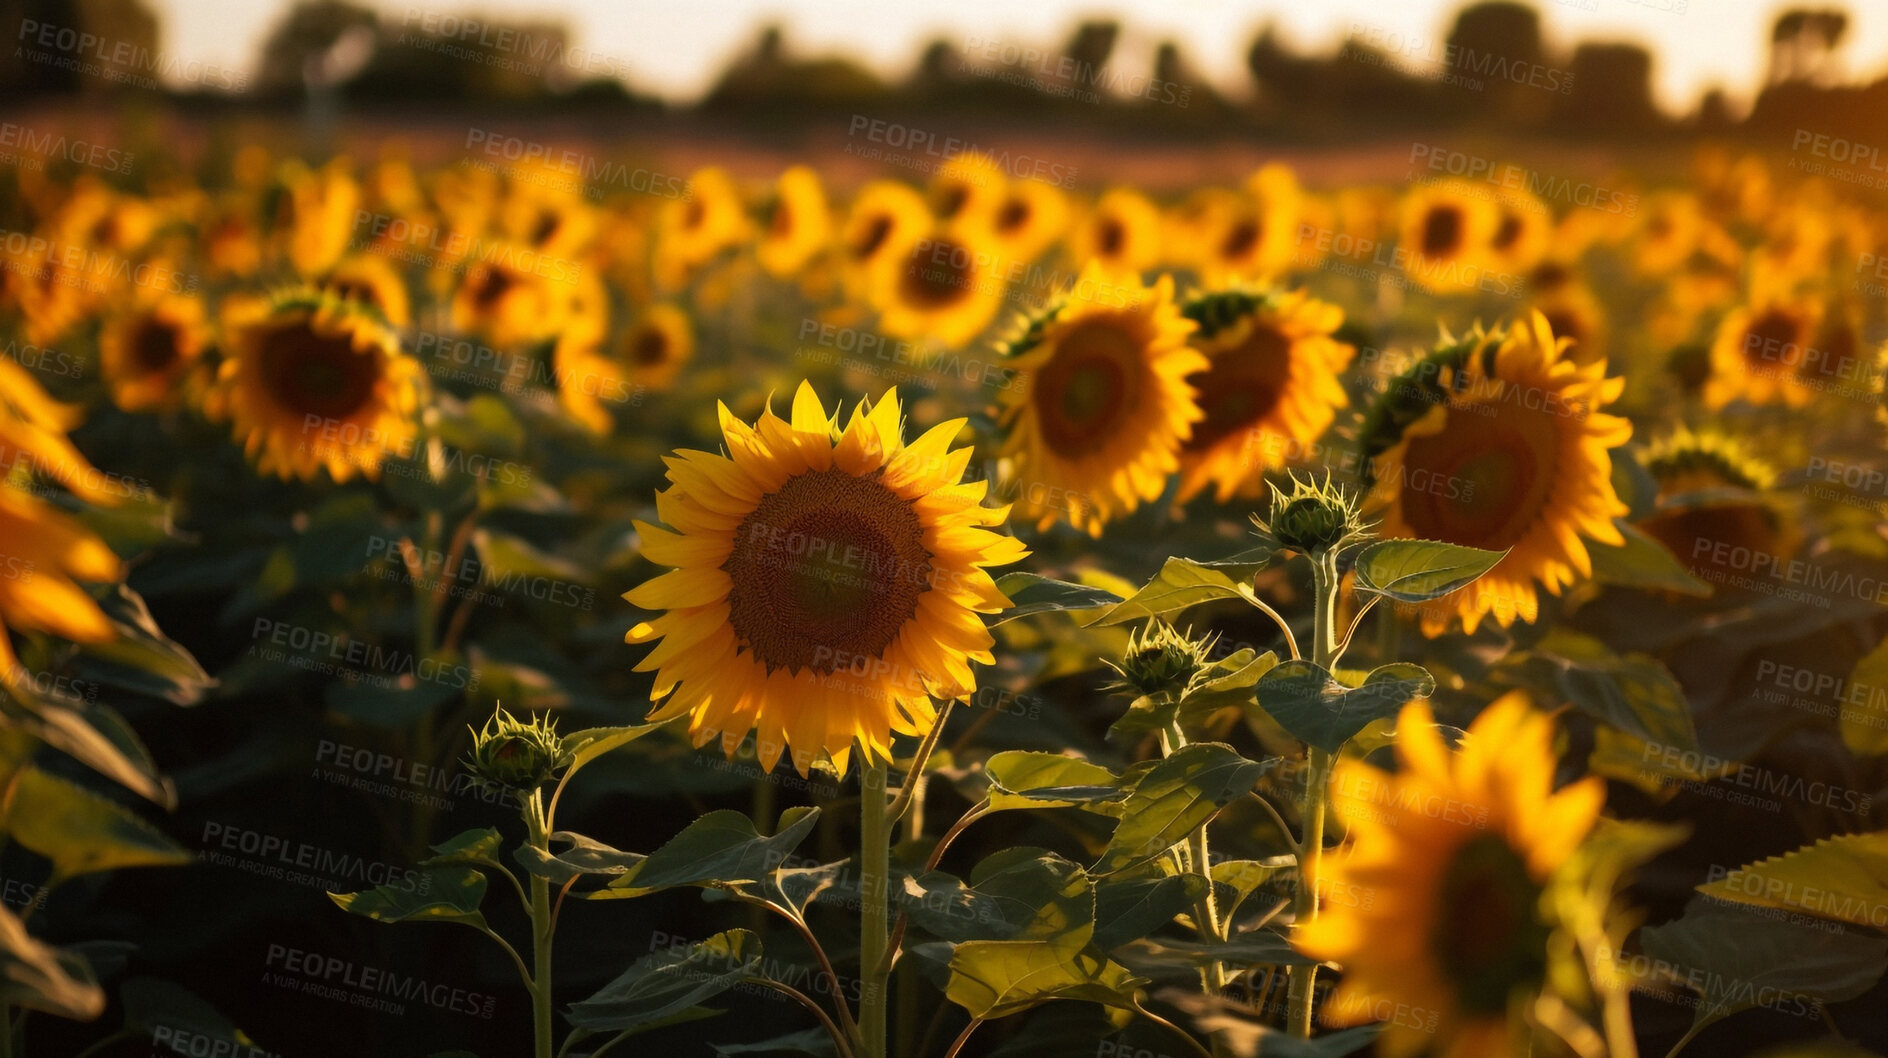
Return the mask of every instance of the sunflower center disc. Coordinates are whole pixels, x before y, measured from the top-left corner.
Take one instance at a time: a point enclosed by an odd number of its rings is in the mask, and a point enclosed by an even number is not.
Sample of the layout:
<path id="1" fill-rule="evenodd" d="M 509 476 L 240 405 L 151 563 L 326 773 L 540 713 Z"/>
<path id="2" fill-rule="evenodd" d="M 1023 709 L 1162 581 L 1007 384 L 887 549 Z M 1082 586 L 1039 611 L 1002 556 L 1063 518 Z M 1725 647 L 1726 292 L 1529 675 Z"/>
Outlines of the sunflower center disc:
<path id="1" fill-rule="evenodd" d="M 366 403 L 376 380 L 376 357 L 356 352 L 346 337 L 324 337 L 311 330 L 305 321 L 270 335 L 261 359 L 263 381 L 272 398 L 281 406 L 295 412 L 335 420 L 346 420 Z"/>
<path id="2" fill-rule="evenodd" d="M 1524 862 L 1503 838 L 1483 833 L 1457 850 L 1444 872 L 1435 895 L 1437 903 L 1431 940 L 1433 953 L 1465 1010 L 1482 1015 L 1506 1011 L 1511 990 L 1539 982 L 1544 976 L 1548 930 L 1540 923 L 1536 908 L 1542 891 L 1529 875 Z"/>
<path id="3" fill-rule="evenodd" d="M 873 217 L 865 227 L 854 244 L 853 252 L 855 259 L 866 260 L 874 256 L 884 244 L 892 230 L 894 224 L 890 218 L 882 215 Z"/>
<path id="4" fill-rule="evenodd" d="M 1797 340 L 1798 328 L 1796 320 L 1788 314 L 1772 311 L 1756 319 L 1746 330 L 1744 352 L 1746 360 L 1754 364 L 1779 363 L 1784 367 L 1797 368 L 1802 359 L 1803 347 Z"/>
<path id="5" fill-rule="evenodd" d="M 1034 396 L 1045 441 L 1059 454 L 1075 458 L 1095 450 L 1121 430 L 1136 389 L 1138 359 L 1136 342 L 1116 325 L 1104 320 L 1091 320 L 1078 325 L 1058 341 L 1055 352 L 1041 372 Z"/>
<path id="6" fill-rule="evenodd" d="M 637 336 L 631 350 L 631 361 L 638 366 L 653 367 L 661 364 L 667 359 L 668 343 L 665 334 L 652 329 L 643 332 Z"/>
<path id="7" fill-rule="evenodd" d="M 914 249 L 900 280 L 899 288 L 903 300 L 920 308 L 931 309 L 944 308 L 964 300 L 971 291 L 973 268 L 973 254 L 969 249 L 949 240 L 921 243 Z"/>
<path id="8" fill-rule="evenodd" d="M 1286 337 L 1271 327 L 1257 325 L 1243 343 L 1214 357 L 1208 370 L 1188 377 L 1188 382 L 1196 389 L 1205 419 L 1195 424 L 1184 449 L 1191 452 L 1203 451 L 1259 421 L 1274 409 L 1289 380 L 1291 344 Z"/>
<path id="9" fill-rule="evenodd" d="M 1430 211 L 1424 219 L 1421 246 L 1424 255 L 1430 257 L 1444 257 L 1454 250 L 1461 238 L 1463 217 L 1461 211 L 1454 207 L 1440 207 Z"/>
<path id="10" fill-rule="evenodd" d="M 134 344 L 134 357 L 140 367 L 151 372 L 160 372 L 169 368 L 181 355 L 177 334 L 172 328 L 152 318 L 144 322 L 137 332 Z"/>
<path id="11" fill-rule="evenodd" d="M 911 503 L 877 480 L 834 469 L 799 474 L 765 497 L 737 528 L 734 548 L 722 568 L 731 576 L 730 623 L 738 636 L 769 668 L 829 673 L 841 668 L 857 670 L 878 659 L 915 614 L 932 576 L 932 555 L 923 545 L 923 525 Z"/>
<path id="12" fill-rule="evenodd" d="M 1401 495 L 1405 516 L 1419 536 L 1457 544 L 1500 550 L 1516 544 L 1547 506 L 1560 444 L 1551 411 L 1532 411 L 1505 399 L 1451 410 L 1442 432 L 1410 439 L 1402 472 Z"/>

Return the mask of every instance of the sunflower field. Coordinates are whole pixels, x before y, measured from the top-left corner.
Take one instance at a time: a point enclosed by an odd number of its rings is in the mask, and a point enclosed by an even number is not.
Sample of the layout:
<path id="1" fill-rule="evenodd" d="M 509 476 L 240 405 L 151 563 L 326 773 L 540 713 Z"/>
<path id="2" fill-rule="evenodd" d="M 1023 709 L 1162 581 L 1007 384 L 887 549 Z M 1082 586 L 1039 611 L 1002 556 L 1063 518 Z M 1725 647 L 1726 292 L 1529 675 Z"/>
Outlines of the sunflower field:
<path id="1" fill-rule="evenodd" d="M 1344 166 L 1277 158 L 1221 175 L 1138 181 L 1098 164 L 1023 167 L 999 149 L 697 160 L 673 168 L 629 143 L 561 148 L 477 126 L 462 147 L 378 132 L 334 147 L 303 128 L 167 138 L 160 122 L 128 112 L 112 135 L 127 164 L 30 145 L 95 134 L 33 118 L 0 185 L 0 1058 L 570 1058 L 803 1054 L 817 1058 L 1414 1058 L 1857 1058 L 1888 1046 L 1888 633 L 1888 201 L 1873 183 L 1803 166 L 1803 153 L 1703 140 L 1628 166 L 1580 152 L 1415 147 Z"/>

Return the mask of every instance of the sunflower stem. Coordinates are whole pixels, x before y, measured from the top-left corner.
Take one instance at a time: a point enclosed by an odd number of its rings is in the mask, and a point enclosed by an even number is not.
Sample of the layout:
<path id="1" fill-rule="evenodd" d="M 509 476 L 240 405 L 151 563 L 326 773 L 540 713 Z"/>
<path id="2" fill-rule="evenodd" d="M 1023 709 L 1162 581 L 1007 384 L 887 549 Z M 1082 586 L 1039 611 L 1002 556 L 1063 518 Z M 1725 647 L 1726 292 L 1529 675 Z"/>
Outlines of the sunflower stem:
<path id="1" fill-rule="evenodd" d="M 887 765 L 867 752 L 861 787 L 861 919 L 860 964 L 867 977 L 861 986 L 858 1058 L 886 1058 L 888 988 L 889 969 L 883 967 L 889 942 L 888 903 L 890 831 L 886 797 Z"/>
<path id="2" fill-rule="evenodd" d="M 535 1058 L 553 1058 L 552 947 L 553 919 L 550 902 L 549 880 L 534 873 L 531 877 L 531 917 L 534 947 L 533 976 L 530 989 L 533 999 Z M 549 853 L 545 810 L 540 790 L 533 790 L 525 805 L 524 813 L 530 845 L 542 852 Z"/>
<path id="3" fill-rule="evenodd" d="M 1297 852 L 1299 878 L 1294 903 L 1294 928 L 1300 928 L 1315 921 L 1319 912 L 1317 892 L 1330 778 L 1335 755 L 1317 747 L 1307 747 L 1308 769 L 1301 808 L 1303 834 Z M 1315 598 L 1313 663 L 1326 670 L 1333 668 L 1340 651 L 1337 623 L 1339 584 L 1336 552 L 1327 550 L 1312 556 Z M 1315 997 L 1316 964 L 1291 967 L 1288 994 L 1288 1029 L 1293 1035 L 1307 1039 L 1311 1034 Z"/>

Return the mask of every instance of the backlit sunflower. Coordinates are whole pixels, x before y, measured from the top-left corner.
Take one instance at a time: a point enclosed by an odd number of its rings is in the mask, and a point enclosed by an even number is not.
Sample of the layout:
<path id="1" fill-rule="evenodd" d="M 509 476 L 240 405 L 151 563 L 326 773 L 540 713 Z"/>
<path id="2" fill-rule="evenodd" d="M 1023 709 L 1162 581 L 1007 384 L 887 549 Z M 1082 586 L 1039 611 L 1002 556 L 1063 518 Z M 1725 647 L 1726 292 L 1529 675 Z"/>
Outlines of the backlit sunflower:
<path id="1" fill-rule="evenodd" d="M 169 295 L 145 300 L 107 322 L 100 334 L 102 371 L 114 403 L 125 411 L 144 411 L 173 406 L 184 398 L 183 382 L 197 364 L 209 337 L 202 300 L 193 295 Z"/>
<path id="2" fill-rule="evenodd" d="M 987 482 L 959 483 L 972 450 L 948 448 L 965 420 L 948 420 L 906 446 L 895 390 L 870 409 L 862 402 L 844 424 L 827 414 L 809 383 L 801 383 L 788 422 L 766 409 L 753 427 L 719 407 L 728 456 L 684 450 L 668 460 L 670 486 L 657 495 L 657 511 L 668 528 L 636 522 L 645 558 L 673 568 L 623 596 L 636 607 L 667 612 L 628 631 L 627 642 L 661 641 L 635 668 L 655 672 L 653 721 L 688 715 L 691 737 L 698 748 L 717 736 L 730 756 L 753 729 L 762 764 L 771 771 L 784 748 L 802 775 L 823 754 L 843 773 L 854 741 L 870 759 L 889 759 L 892 734 L 924 735 L 937 720 L 932 698 L 960 698 L 976 690 L 970 662 L 991 663 L 993 639 L 982 618 L 1010 606 L 985 568 L 1015 561 L 1027 553 L 1019 542 L 986 528 L 1003 524 L 1007 509 L 983 506 Z"/>
<path id="3" fill-rule="evenodd" d="M 1477 288 L 1492 261 L 1490 246 L 1500 224 L 1499 211 L 1480 189 L 1458 179 L 1419 184 L 1406 194 L 1403 204 L 1397 261 L 1411 279 L 1425 289 L 1438 293 L 1461 292 Z"/>
<path id="4" fill-rule="evenodd" d="M 1004 259 L 993 244 L 970 224 L 955 224 L 910 244 L 899 256 L 875 272 L 873 302 L 880 314 L 879 327 L 886 335 L 902 339 L 932 338 L 948 347 L 962 347 L 986 328 L 1000 309 L 1007 289 Z"/>
<path id="5" fill-rule="evenodd" d="M 9 628 L 43 631 L 80 643 L 103 643 L 116 638 L 116 629 L 77 581 L 112 582 L 122 578 L 122 564 L 109 547 L 82 524 L 21 486 L 33 476 L 54 479 L 78 496 L 95 503 L 114 504 L 123 496 L 75 450 L 65 433 L 79 422 L 79 409 L 53 401 L 26 370 L 10 358 L 0 357 L 0 683 L 13 682 L 20 670 L 9 639 Z"/>
<path id="6" fill-rule="evenodd" d="M 1712 568 L 1727 576 L 1737 573 L 1727 561 L 1718 562 L 1719 542 L 1766 555 L 1786 555 L 1794 552 L 1798 535 L 1787 511 L 1769 493 L 1777 478 L 1773 469 L 1750 454 L 1745 445 L 1729 435 L 1714 430 L 1694 431 L 1681 427 L 1648 448 L 1643 463 L 1658 486 L 1656 509 L 1636 523 L 1688 565 Z"/>
<path id="7" fill-rule="evenodd" d="M 1006 196 L 1009 180 L 1003 169 L 987 155 L 974 152 L 956 154 L 937 169 L 927 190 L 927 204 L 930 211 L 941 222 L 965 221 L 986 225 L 996 207 Z"/>
<path id="8" fill-rule="evenodd" d="M 764 212 L 756 255 L 762 267 L 777 279 L 796 275 L 826 245 L 831 235 L 832 225 L 826 197 L 818 174 L 808 166 L 800 165 L 788 169 L 780 177 Z"/>
<path id="9" fill-rule="evenodd" d="M 1106 523 L 1161 495 L 1168 476 L 1179 467 L 1179 447 L 1203 416 L 1189 378 L 1210 368 L 1209 360 L 1186 342 L 1195 327 L 1174 301 L 1171 277 L 1163 276 L 1151 287 L 1102 281 L 1100 270 L 1090 268 L 1067 298 L 1046 309 L 1008 349 L 1009 365 L 1024 383 L 1002 391 L 1002 420 L 1008 432 L 1001 454 L 1014 460 L 1013 479 L 1020 507 L 1044 529 L 1061 519 L 1098 537 Z"/>
<path id="10" fill-rule="evenodd" d="M 662 290 L 673 291 L 683 288 L 700 268 L 747 239 L 751 231 L 742 202 L 731 177 L 720 167 L 707 167 L 691 175 L 686 196 L 664 202 L 656 215 L 656 249 L 654 267 L 656 282 Z"/>
<path id="11" fill-rule="evenodd" d="M 1212 484 L 1218 503 L 1236 496 L 1257 497 L 1264 492 L 1264 472 L 1307 454 L 1348 400 L 1338 376 L 1354 357 L 1355 348 L 1332 337 L 1344 319 L 1339 306 L 1313 299 L 1301 291 L 1264 295 L 1233 292 L 1206 295 L 1189 302 L 1181 312 L 1199 325 L 1190 343 L 1209 357 L 1209 368 L 1188 378 L 1204 414 L 1180 449 L 1180 484 L 1176 502 L 1184 503 Z"/>
<path id="12" fill-rule="evenodd" d="M 344 159 L 336 159 L 317 171 L 310 171 L 298 162 L 288 168 L 283 177 L 283 193 L 279 196 L 277 227 L 285 241 L 285 252 L 292 266 L 302 276 L 313 277 L 326 271 L 341 257 L 353 237 L 361 195 Z"/>
<path id="13" fill-rule="evenodd" d="M 597 340 L 569 344 L 561 339 L 553 354 L 560 401 L 572 416 L 596 433 L 608 433 L 613 422 L 605 403 L 626 404 L 645 391 L 666 391 L 695 353 L 693 326 L 685 311 L 667 303 L 648 306 L 621 334 L 612 347 L 601 346 Z"/>
<path id="14" fill-rule="evenodd" d="M 1138 191 L 1124 187 L 1111 189 L 1103 194 L 1086 216 L 1073 227 L 1067 241 L 1069 255 L 1079 268 L 1092 262 L 1110 275 L 1137 275 L 1154 267 L 1161 258 L 1161 220 L 1158 208 Z"/>
<path id="15" fill-rule="evenodd" d="M 564 272 L 529 248 L 509 246 L 496 248 L 469 266 L 451 301 L 450 317 L 453 328 L 463 333 L 482 335 L 497 346 L 506 347 L 543 340 L 557 333 L 567 321 L 578 271 Z"/>
<path id="16" fill-rule="evenodd" d="M 838 238 L 838 253 L 847 284 L 858 295 L 869 295 L 872 277 L 878 269 L 891 266 L 932 228 L 932 219 L 921 195 L 909 186 L 893 180 L 879 180 L 866 184 L 853 199 Z"/>
<path id="17" fill-rule="evenodd" d="M 1607 333 L 1604 307 L 1587 285 L 1576 281 L 1558 285 L 1538 295 L 1533 307 L 1546 318 L 1554 335 L 1569 340 L 1568 356 L 1575 362 L 1584 365 L 1605 361 L 1607 353 Z"/>
<path id="18" fill-rule="evenodd" d="M 1021 261 L 1032 261 L 1060 237 L 1068 222 L 1069 207 L 1065 196 L 1051 184 L 1037 180 L 1018 180 L 1010 183 L 1002 199 L 996 203 L 988 219 L 989 232 L 1006 255 Z"/>
<path id="19" fill-rule="evenodd" d="M 1374 456 L 1371 506 L 1381 511 L 1383 536 L 1426 539 L 1509 552 L 1493 569 L 1467 587 L 1420 606 L 1423 632 L 1439 636 L 1457 615 L 1471 634 L 1487 615 L 1505 628 L 1516 620 L 1533 621 L 1538 613 L 1537 585 L 1555 594 L 1592 569 L 1583 536 L 1617 545 L 1624 542 L 1612 519 L 1628 512 L 1612 486 L 1610 450 L 1631 438 L 1629 421 L 1600 411 L 1623 390 L 1623 378 L 1606 378 L 1604 363 L 1577 364 L 1537 311 L 1491 336 L 1478 334 L 1440 350 L 1391 387 L 1366 424 L 1366 453 Z"/>
<path id="20" fill-rule="evenodd" d="M 1332 856 L 1320 885 L 1324 907 L 1316 920 L 1299 926 L 1293 939 L 1300 952 L 1343 966 L 1343 979 L 1321 1008 L 1321 1020 L 1332 1027 L 1386 1021 L 1377 1044 L 1391 1058 L 1427 1053 L 1442 1058 L 1506 1058 L 1527 1053 L 1525 1024 L 1510 1014 L 1545 986 L 1552 923 L 1543 912 L 1543 895 L 1550 878 L 1594 827 L 1606 794 L 1603 779 L 1588 776 L 1555 792 L 1554 722 L 1516 691 L 1492 703 L 1474 720 L 1459 752 L 1450 752 L 1425 701 L 1410 703 L 1397 718 L 1399 770 L 1392 775 L 1356 760 L 1341 761 L 1333 779 L 1333 805 L 1349 832 L 1348 852 Z"/>
<path id="21" fill-rule="evenodd" d="M 1498 212 L 1496 228 L 1490 237 L 1489 249 L 1493 258 L 1493 266 L 1509 274 L 1520 275 L 1530 272 L 1541 262 L 1551 247 L 1555 226 L 1551 210 L 1536 196 L 1524 189 L 1503 187 L 1495 193 Z"/>
<path id="22" fill-rule="evenodd" d="M 413 445 L 426 377 L 420 364 L 401 351 L 397 337 L 387 327 L 353 305 L 327 296 L 289 297 L 238 327 L 209 401 L 213 414 L 226 414 L 233 422 L 233 432 L 261 472 L 312 479 L 324 465 L 337 483 L 358 474 L 374 480 L 388 454 L 407 455 Z"/>
<path id="23" fill-rule="evenodd" d="M 1753 404 L 1783 403 L 1793 407 L 1805 406 L 1816 392 L 1801 373 L 1823 357 L 1814 342 L 1822 321 L 1822 309 L 1814 299 L 1775 297 L 1732 310 L 1721 322 L 1710 352 L 1711 373 L 1703 388 L 1704 401 L 1714 411 L 1741 397 Z"/>

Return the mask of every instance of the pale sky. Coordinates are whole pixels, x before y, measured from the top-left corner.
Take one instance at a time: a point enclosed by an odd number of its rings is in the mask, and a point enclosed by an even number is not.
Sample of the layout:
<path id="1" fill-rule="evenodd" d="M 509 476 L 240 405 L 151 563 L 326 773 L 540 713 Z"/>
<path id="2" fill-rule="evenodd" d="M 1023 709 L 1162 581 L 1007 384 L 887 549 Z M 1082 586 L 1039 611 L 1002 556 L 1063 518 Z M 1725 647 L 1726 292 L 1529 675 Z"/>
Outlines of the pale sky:
<path id="1" fill-rule="evenodd" d="M 1243 3 L 1203 0 L 958 0 L 945 4 L 897 0 L 633 0 L 506 0 L 502 4 L 440 0 L 365 0 L 394 23 L 424 12 L 475 16 L 490 11 L 511 22 L 530 16 L 559 18 L 572 30 L 573 46 L 618 61 L 634 87 L 685 102 L 703 93 L 730 58 L 748 46 L 761 22 L 775 19 L 787 27 L 789 44 L 800 54 L 844 53 L 885 75 L 908 71 L 925 42 L 939 36 L 959 47 L 975 39 L 1045 49 L 1060 45 L 1080 18 L 1097 14 L 1118 17 L 1126 30 L 1114 62 L 1125 72 L 1142 71 L 1158 40 L 1173 37 L 1207 78 L 1220 87 L 1245 92 L 1244 52 L 1260 26 L 1274 20 L 1291 46 L 1329 52 L 1356 26 L 1377 34 L 1405 34 L 1430 46 L 1411 51 L 1414 58 L 1439 52 L 1458 0 L 1268 0 Z M 1635 40 L 1653 47 L 1655 91 L 1666 108 L 1689 110 L 1704 88 L 1719 84 L 1743 101 L 1764 69 L 1770 23 L 1792 0 L 1544 0 L 1538 4 L 1547 38 L 1563 48 L 1580 39 Z M 150 0 L 164 18 L 164 51 L 182 62 L 199 61 L 250 71 L 260 42 L 291 0 Z M 1888 68 L 1888 2 L 1865 0 L 1853 5 L 1846 53 L 1851 69 L 1875 77 Z"/>

